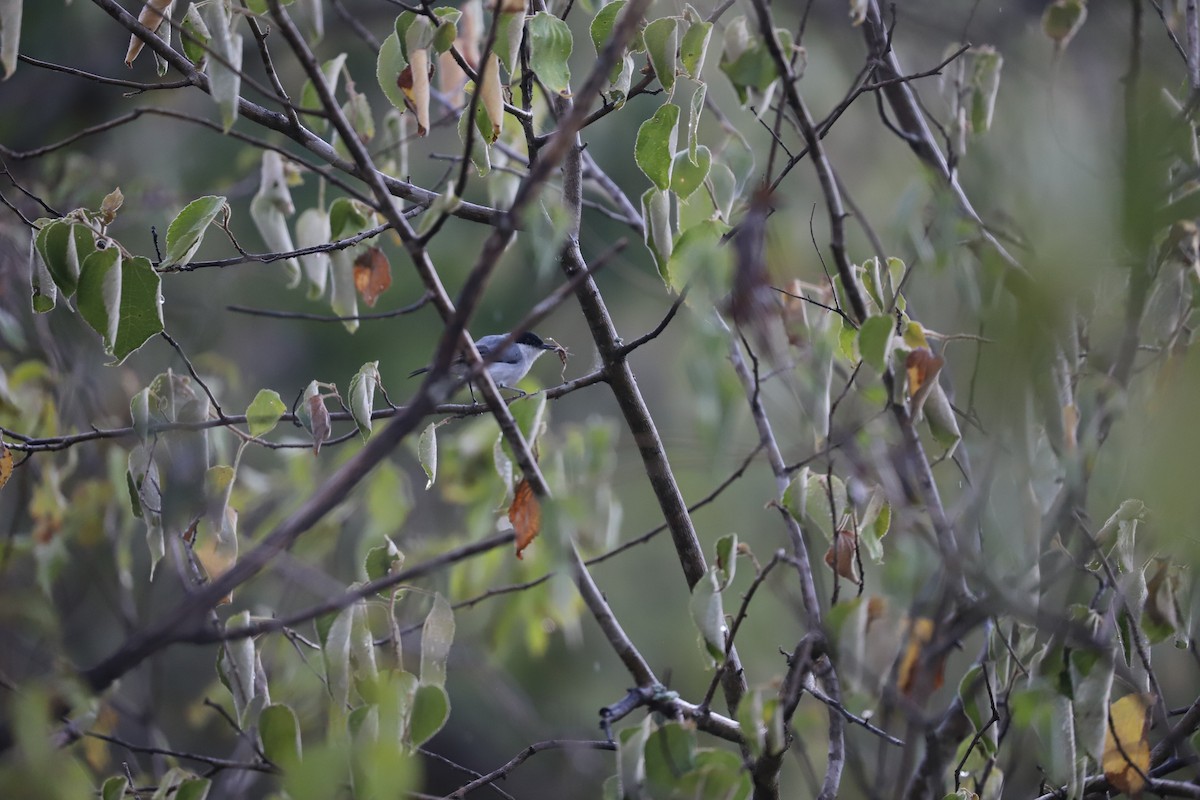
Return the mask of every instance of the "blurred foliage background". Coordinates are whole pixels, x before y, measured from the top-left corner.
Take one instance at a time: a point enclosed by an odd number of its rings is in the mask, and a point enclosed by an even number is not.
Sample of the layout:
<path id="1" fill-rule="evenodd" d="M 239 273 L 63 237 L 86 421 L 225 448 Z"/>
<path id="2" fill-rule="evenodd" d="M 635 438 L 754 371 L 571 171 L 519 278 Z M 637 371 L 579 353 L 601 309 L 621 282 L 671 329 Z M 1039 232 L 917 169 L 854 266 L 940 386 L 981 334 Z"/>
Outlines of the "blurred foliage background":
<path id="1" fill-rule="evenodd" d="M 1130 207 L 1161 205 L 1162 195 L 1137 196 L 1127 171 L 1163 170 L 1150 146 L 1127 162 L 1123 101 L 1130 45 L 1129 4 L 1097 2 L 1069 48 L 1059 53 L 1041 29 L 1044 2 L 920 0 L 894 6 L 894 44 L 907 71 L 929 70 L 961 43 L 993 45 L 1005 59 L 993 123 L 960 157 L 960 180 L 981 214 L 1011 245 L 1035 280 L 1037 296 L 1021 302 L 1003 294 L 994 263 L 977 257 L 950 198 L 863 96 L 836 122 L 825 142 L 844 186 L 887 250 L 913 270 L 905 286 L 909 314 L 933 332 L 986 337 L 946 343 L 943 385 L 958 407 L 974 414 L 961 425 L 976 468 L 990 479 L 982 539 L 1000 581 L 1027 562 L 1029 468 L 1043 468 L 1033 508 L 1043 512 L 1057 481 L 1029 388 L 1053 356 L 1049 342 L 1077 313 L 1088 320 L 1086 385 L 1100 386 L 1120 344 L 1130 251 L 1124 216 Z M 112 440 L 35 457 L 1 494 L 0 675 L 13 686 L 41 685 L 47 696 L 69 695 L 69 665 L 88 666 L 179 594 L 178 580 L 146 579 L 149 566 L 139 526 L 122 506 L 124 449 Z M 428 749 L 481 772 L 503 763 L 527 743 L 552 738 L 598 738 L 596 709 L 621 698 L 630 683 L 566 581 L 557 579 L 459 611 L 447 682 L 454 712 Z M 279 265 L 250 263 L 163 276 L 164 319 L 227 410 L 242 410 L 264 386 L 290 402 L 314 378 L 345 388 L 361 364 L 376 360 L 389 397 L 400 404 L 416 387 L 404 376 L 429 362 L 442 326 L 433 310 L 363 324 L 353 335 L 336 323 L 247 317 L 227 305 L 328 314 L 327 306 L 289 288 Z M 493 468 L 494 422 L 470 417 L 441 426 L 439 478 L 429 490 L 413 446 L 400 449 L 292 552 L 236 597 L 234 609 L 268 614 L 301 608 L 361 577 L 365 552 L 389 536 L 412 562 L 495 531 L 506 493 Z M 148 256 L 178 210 L 202 193 L 226 195 L 232 208 L 231 231 L 248 251 L 266 250 L 246 213 L 258 185 L 258 149 L 182 122 L 150 115 L 39 159 L 6 163 L 15 178 L 57 210 L 94 206 L 117 185 L 126 198 L 112 235 Z M 167 343 L 155 339 L 119 367 L 105 367 L 97 336 L 65 308 L 37 317 L 28 310 L 27 229 L 8 213 L 0 217 L 0 366 L 6 379 L 6 426 L 35 423 L 43 434 L 127 425 L 130 398 L 158 373 L 184 367 Z M 1146 501 L 1151 551 L 1189 565 L 1197 556 L 1195 467 L 1200 366 L 1183 348 L 1175 358 L 1146 355 L 1107 443 L 1096 457 L 1087 511 L 1097 528 L 1128 497 Z M 758 443 L 746 402 L 706 313 L 690 302 L 661 336 L 631 357 L 683 492 L 692 503 L 726 479 Z M 601 385 L 551 401 L 542 461 L 576 460 L 574 496 L 587 498 L 575 529 L 589 556 L 658 526 L 662 517 L 612 396 Z M 653 667 L 685 698 L 702 697 L 710 678 L 668 537 L 661 536 L 593 570 L 614 610 Z M 157 655 L 116 693 L 117 713 L 102 710 L 95 726 L 129 726 L 183 751 L 244 752 L 233 731 L 204 701 L 228 702 L 213 673 L 214 648 L 181 645 Z M 16 151 L 40 147 L 151 103 L 213 119 L 212 101 L 196 90 L 138 94 L 25 64 L 0 89 L 0 143 Z M 233 497 L 247 542 L 269 530 L 361 445 L 354 440 L 313 457 L 309 450 L 248 450 Z M 25 3 L 22 53 L 98 74 L 122 76 L 125 33 L 92 3 Z M 803 93 L 818 119 L 839 102 L 863 63 L 864 47 L 844 2 L 776 3 L 777 23 L 795 31 L 805 12 Z M 622 336 L 630 340 L 655 326 L 673 301 L 635 231 L 585 208 L 581 248 L 593 257 L 622 236 L 632 241 L 597 277 Z M 767 227 L 766 257 L 773 285 L 824 283 L 825 206 L 810 164 L 802 161 L 780 186 Z M 553 238 L 524 230 L 503 259 L 470 331 L 475 335 L 506 331 L 560 281 Z M 706 552 L 732 531 L 763 561 L 782 545 L 770 471 L 760 458 L 719 499 L 693 515 Z M 790 649 L 802 630 L 795 583 L 780 570 L 767 581 L 738 640 L 751 685 L 768 685 L 786 669 L 778 648 Z M 610 752 L 585 751 L 542 754 L 510 775 L 503 787 L 515 797 L 595 797 L 614 768 Z M 423 583 L 457 601 L 494 587 L 531 580 L 559 565 L 560 549 L 547 534 L 518 561 L 504 547 Z M 647 186 L 631 157 L 637 126 L 662 100 L 641 95 L 585 132 L 589 152 L 633 199 Z M 897 525 L 883 566 L 866 565 L 866 587 L 904 609 L 937 569 L 937 554 L 915 533 Z M 1148 5 L 1137 88 L 1151 108 L 1164 90 L 1183 96 L 1185 65 Z M 311 699 L 301 722 L 321 715 L 320 679 L 302 646 L 278 636 L 267 643 L 276 695 Z M 814 453 L 813 421 L 786 382 L 763 387 L 788 464 Z M 453 218 L 429 249 L 452 296 L 475 260 L 488 228 Z M 379 110 L 387 106 L 374 82 L 375 56 L 328 8 L 320 58 L 346 52 L 348 71 Z M 709 58 L 709 97 L 750 144 L 759 174 L 772 139 Z M 460 144 L 450 125 L 410 145 L 411 182 L 434 189 L 443 186 Z M 596 366 L 588 328 L 570 301 L 537 328 L 569 348 L 568 380 Z M 1167 347 L 1169 309 L 1193 291 L 1194 273 L 1157 287 L 1142 332 L 1147 346 Z M 405 306 L 424 292 L 396 240 L 384 235 L 394 281 L 372 312 Z M 1199 681 L 1191 653 L 1166 649 L 1158 668 L 1174 705 L 1191 701 Z M 87 740 L 70 751 L 96 775 L 114 774 L 130 754 Z M 347 0 L 344 6 L 382 39 L 399 9 L 392 3 Z M 807 757 L 822 765 L 825 708 L 806 697 L 793 724 L 817 743 Z M 934 466 L 948 509 L 975 502 L 952 459 Z M 569 19 L 575 32 L 574 74 L 585 74 L 594 57 L 585 33 L 593 5 L 582 1 Z M 447 762 L 422 758 L 428 793 L 448 792 L 467 779 Z M 262 796 L 269 782 L 222 775 L 219 796 Z M 948 119 L 936 76 L 915 82 L 932 117 Z M 869 768 L 850 770 L 843 796 L 876 796 Z M 404 598 L 401 615 L 419 626 L 431 598 L 424 589 Z M 876 254 L 860 227 L 850 224 L 849 251 L 856 264 Z M 298 210 L 316 203 L 318 182 L 310 175 L 291 191 Z M 534 383 L 558 384 L 560 366 L 548 357 L 534 367 Z M 1031 763 L 1009 775 L 1013 786 L 1036 790 L 1037 772 Z M 213 232 L 198 257 L 231 256 L 227 240 Z M 304 80 L 295 63 L 279 59 L 281 78 L 294 92 Z M 949 658 L 958 675 L 979 645 L 976 636 Z M 721 141 L 721 123 L 712 113 L 702 122 L 702 141 Z M 785 764 L 785 785 L 803 780 L 805 757 Z M 164 757 L 138 756 L 134 773 L 162 770 Z M 484 181 L 473 180 L 465 199 L 489 203 Z M 15 791 L 35 798 L 39 779 L 25 774 Z M 821 563 L 817 585 L 828 598 L 832 575 Z M 152 81 L 148 57 L 127 74 Z M 868 754 L 875 741 L 856 730 L 849 735 Z M 247 72 L 264 80 L 259 63 L 247 55 Z M 682 4 L 666 2 L 651 13 L 678 13 Z M 46 755 L 45 768 L 58 770 L 62 756 Z M 5 693 L 10 719 L 22 706 Z"/>

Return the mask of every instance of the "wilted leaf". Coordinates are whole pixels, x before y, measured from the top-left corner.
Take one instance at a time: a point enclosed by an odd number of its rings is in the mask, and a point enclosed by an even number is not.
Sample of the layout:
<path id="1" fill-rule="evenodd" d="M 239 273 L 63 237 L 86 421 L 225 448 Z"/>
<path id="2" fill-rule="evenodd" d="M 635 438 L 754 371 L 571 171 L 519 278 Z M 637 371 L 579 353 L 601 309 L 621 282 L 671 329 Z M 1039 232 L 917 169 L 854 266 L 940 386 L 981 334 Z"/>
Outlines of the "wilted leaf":
<path id="1" fill-rule="evenodd" d="M 22 16 L 23 0 L 0 0 L 0 65 L 3 69 L 3 79 L 9 78 L 15 70 L 18 59 Z"/>
<path id="2" fill-rule="evenodd" d="M 721 593 L 715 569 L 710 569 L 700 579 L 693 588 L 689 606 L 693 620 L 700 632 L 707 652 L 713 660 L 713 665 L 718 665 L 725 659 L 726 627 Z"/>
<path id="3" fill-rule="evenodd" d="M 170 13 L 170 8 L 175 0 L 147 0 L 139 14 L 138 21 L 152 33 L 156 32 Z M 132 33 L 130 39 L 125 60 L 127 67 L 132 67 L 133 62 L 141 52 L 144 42 L 138 34 Z"/>
<path id="4" fill-rule="evenodd" d="M 861 578 L 858 568 L 858 557 L 856 553 L 858 545 L 858 538 L 854 531 L 849 529 L 839 530 L 833 542 L 825 555 L 825 563 L 836 571 L 838 575 L 850 581 L 856 585 L 861 585 Z"/>
<path id="5" fill-rule="evenodd" d="M 118 186 L 111 192 L 104 197 L 101 203 L 100 212 L 103 224 L 108 225 L 112 223 L 115 218 L 116 214 L 123 204 L 123 194 Z"/>
<path id="6" fill-rule="evenodd" d="M 320 447 L 328 439 L 331 432 L 331 422 L 328 410 L 324 403 L 324 398 L 318 394 L 306 399 L 308 412 L 312 427 L 311 431 L 314 444 L 314 455 L 319 454 Z"/>
<path id="7" fill-rule="evenodd" d="M 283 158 L 276 152 L 268 150 L 263 152 L 260 186 L 250 205 L 250 215 L 269 251 L 276 252 L 289 252 L 295 249 L 286 218 L 294 213 L 294 207 L 285 175 Z M 281 261 L 287 269 L 290 286 L 295 286 L 299 281 L 301 273 L 299 264 L 293 256 Z"/>
<path id="8" fill-rule="evenodd" d="M 374 307 L 378 297 L 391 286 L 390 264 L 387 257 L 379 247 L 371 246 L 355 258 L 353 273 L 355 287 L 368 307 Z"/>
<path id="9" fill-rule="evenodd" d="M 540 504 L 527 479 L 523 478 L 515 487 L 513 500 L 508 511 L 508 518 L 512 525 L 516 534 L 516 554 L 518 558 L 522 558 L 523 550 L 536 538 L 540 531 L 541 519 L 541 511 Z"/>
<path id="10" fill-rule="evenodd" d="M 330 216 L 324 209 L 314 207 L 305 210 L 299 217 L 296 224 L 296 245 L 300 250 L 326 245 L 332 241 Z M 299 256 L 302 272 L 308 286 L 307 295 L 309 299 L 318 299 L 324 294 L 331 266 L 331 260 L 328 252 L 319 251 L 305 255 Z"/>
<path id="11" fill-rule="evenodd" d="M 1111 786 L 1133 797 L 1140 795 L 1145 784 L 1145 777 L 1150 767 L 1150 747 L 1146 737 L 1149 724 L 1149 712 L 1150 698 L 1139 694 L 1131 694 L 1119 699 L 1111 705 L 1103 759 L 1103 770 Z"/>

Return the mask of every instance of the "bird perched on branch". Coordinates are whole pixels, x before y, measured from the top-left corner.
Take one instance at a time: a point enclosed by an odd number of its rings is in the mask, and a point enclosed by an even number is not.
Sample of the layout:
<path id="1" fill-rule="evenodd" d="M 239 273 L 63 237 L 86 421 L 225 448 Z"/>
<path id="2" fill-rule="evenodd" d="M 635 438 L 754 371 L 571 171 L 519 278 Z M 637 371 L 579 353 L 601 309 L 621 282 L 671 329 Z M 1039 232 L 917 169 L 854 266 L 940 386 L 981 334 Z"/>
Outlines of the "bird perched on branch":
<path id="1" fill-rule="evenodd" d="M 533 332 L 525 332 L 507 345 L 502 347 L 510 334 L 496 334 L 484 336 L 475 341 L 475 346 L 482 358 L 489 362 L 485 368 L 497 387 L 510 389 L 523 397 L 526 393 L 515 386 L 525 376 L 539 356 L 546 352 L 560 349 L 557 344 L 545 342 Z M 450 374 L 460 378 L 468 372 L 468 365 L 463 357 L 459 356 L 451 364 Z M 428 372 L 429 366 L 412 371 L 409 377 Z M 473 387 L 470 392 L 474 401 Z"/>

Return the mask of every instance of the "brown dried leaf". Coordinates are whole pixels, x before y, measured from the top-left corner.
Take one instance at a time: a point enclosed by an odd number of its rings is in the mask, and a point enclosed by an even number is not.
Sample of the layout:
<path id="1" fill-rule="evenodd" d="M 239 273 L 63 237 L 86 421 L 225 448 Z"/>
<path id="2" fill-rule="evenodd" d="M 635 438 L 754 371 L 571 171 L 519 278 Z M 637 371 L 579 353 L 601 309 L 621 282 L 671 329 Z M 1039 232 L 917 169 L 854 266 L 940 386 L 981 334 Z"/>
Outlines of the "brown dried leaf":
<path id="1" fill-rule="evenodd" d="M 514 13 L 526 11 L 526 0 L 497 0 L 493 5 L 498 5 L 499 9 L 499 13 Z"/>
<path id="2" fill-rule="evenodd" d="M 355 259 L 353 269 L 354 284 L 356 289 L 362 297 L 367 306 L 373 307 L 379 296 L 390 287 L 391 283 L 390 263 L 381 249 L 377 247 L 370 247 Z"/>
<path id="3" fill-rule="evenodd" d="M 839 575 L 857 585 L 861 585 L 861 577 L 858 570 L 856 553 L 858 536 L 853 530 L 845 529 L 839 531 L 833 543 L 828 550 L 825 556 L 825 563 Z"/>
<path id="4" fill-rule="evenodd" d="M 324 403 L 324 399 L 319 393 L 308 398 L 307 403 L 312 425 L 312 432 L 314 447 L 314 455 L 318 455 L 321 445 L 329 438 L 331 431 L 331 422 L 329 412 Z"/>
<path id="5" fill-rule="evenodd" d="M 0 489 L 9 481 L 14 469 L 14 460 L 12 452 L 5 446 L 3 442 L 0 442 Z"/>
<path id="6" fill-rule="evenodd" d="M 103 224 L 108 225 L 112 223 L 115 218 L 117 212 L 123 204 L 123 194 L 118 186 L 111 192 L 103 198 L 101 205 L 100 211 Z"/>
<path id="7" fill-rule="evenodd" d="M 515 488 L 513 500 L 508 511 L 508 517 L 516 533 L 516 555 L 520 559 L 525 548 L 536 538 L 540 531 L 541 519 L 540 504 L 527 479 L 522 479 Z"/>
<path id="8" fill-rule="evenodd" d="M 1146 737 L 1149 724 L 1149 709 L 1153 696 L 1138 694 L 1129 694 L 1110 705 L 1110 716 L 1107 727 L 1105 749 L 1102 759 L 1105 776 L 1112 787 L 1133 797 L 1139 796 L 1145 784 L 1145 776 L 1150 767 L 1150 747 Z"/>

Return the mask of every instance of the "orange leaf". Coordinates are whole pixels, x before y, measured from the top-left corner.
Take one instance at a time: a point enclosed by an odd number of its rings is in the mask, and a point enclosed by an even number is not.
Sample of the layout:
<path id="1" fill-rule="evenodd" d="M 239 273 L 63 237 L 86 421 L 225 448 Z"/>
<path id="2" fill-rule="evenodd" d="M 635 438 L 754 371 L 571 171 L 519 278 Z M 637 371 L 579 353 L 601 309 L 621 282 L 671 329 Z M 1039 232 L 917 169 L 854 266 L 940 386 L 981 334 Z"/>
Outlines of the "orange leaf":
<path id="1" fill-rule="evenodd" d="M 910 352 L 906 359 L 905 365 L 908 377 L 910 395 L 915 396 L 926 382 L 933 379 L 944 365 L 944 358 L 933 354 L 931 350 L 923 347 L 919 347 Z"/>
<path id="2" fill-rule="evenodd" d="M 856 554 L 857 544 L 857 534 L 852 530 L 847 529 L 838 531 L 835 541 L 830 547 L 825 556 L 825 563 L 836 571 L 838 575 L 857 585 L 861 584 L 861 577 L 858 571 Z"/>
<path id="3" fill-rule="evenodd" d="M 1121 698 L 1111 705 L 1104 752 L 1102 762 L 1105 775 L 1111 786 L 1131 796 L 1138 796 L 1144 787 L 1146 774 L 1150 767 L 1150 748 L 1146 737 L 1149 721 L 1149 706 L 1151 695 L 1131 694 Z"/>
<path id="4" fill-rule="evenodd" d="M 541 512 L 539 502 L 527 480 L 523 478 L 515 488 L 513 501 L 508 511 L 508 517 L 516 533 L 516 554 L 518 558 L 522 558 L 522 552 L 537 536 L 540 531 L 541 519 Z"/>
<path id="5" fill-rule="evenodd" d="M 356 258 L 354 262 L 353 273 L 355 288 L 363 298 L 364 302 L 370 307 L 374 306 L 379 295 L 388 289 L 391 284 L 390 264 L 386 256 L 379 247 L 370 247 Z"/>
<path id="6" fill-rule="evenodd" d="M 934 621 L 928 618 L 921 617 L 912 621 L 909 627 L 908 640 L 898 671 L 897 686 L 903 694 L 910 695 L 918 684 L 918 667 L 922 665 L 922 652 L 932 639 L 934 631 Z M 942 686 L 944 678 L 944 656 L 934 666 L 934 671 L 927 684 L 919 687 L 926 691 L 934 691 Z"/>
<path id="7" fill-rule="evenodd" d="M 14 469 L 14 461 L 12 451 L 5 446 L 3 442 L 0 442 L 0 489 L 6 484 L 10 478 Z"/>

